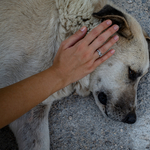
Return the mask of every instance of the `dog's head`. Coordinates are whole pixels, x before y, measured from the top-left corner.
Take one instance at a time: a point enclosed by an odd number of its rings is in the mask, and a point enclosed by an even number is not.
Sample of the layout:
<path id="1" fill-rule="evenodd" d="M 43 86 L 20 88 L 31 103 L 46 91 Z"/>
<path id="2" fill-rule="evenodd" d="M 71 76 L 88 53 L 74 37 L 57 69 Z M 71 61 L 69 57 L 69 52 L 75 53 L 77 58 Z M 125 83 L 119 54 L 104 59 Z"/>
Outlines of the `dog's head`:
<path id="1" fill-rule="evenodd" d="M 144 35 L 142 29 L 137 21 L 133 17 L 114 8 L 107 4 L 104 8 L 97 13 L 94 13 L 93 16 L 103 20 L 110 19 L 112 20 L 113 24 L 119 24 L 120 29 L 117 34 L 119 35 L 120 39 L 112 48 L 116 50 L 116 52 L 113 56 L 98 67 L 94 72 L 90 74 L 89 79 L 89 88 L 92 92 L 94 96 L 96 103 L 104 115 L 114 120 L 121 121 L 131 124 L 136 121 L 136 114 L 137 88 L 140 78 L 148 72 L 149 62 L 148 44 Z M 86 89 L 86 93 L 88 93 L 86 87 L 83 88 Z M 87 77 L 83 79 L 85 81 Z"/>

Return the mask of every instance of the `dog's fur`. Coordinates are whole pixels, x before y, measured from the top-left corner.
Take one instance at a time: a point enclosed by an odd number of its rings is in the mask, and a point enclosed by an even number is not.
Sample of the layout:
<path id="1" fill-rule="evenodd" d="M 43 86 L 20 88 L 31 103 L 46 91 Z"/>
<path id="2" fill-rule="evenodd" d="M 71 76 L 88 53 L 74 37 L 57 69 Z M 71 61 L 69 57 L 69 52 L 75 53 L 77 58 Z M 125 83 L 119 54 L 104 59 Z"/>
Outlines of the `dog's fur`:
<path id="1" fill-rule="evenodd" d="M 131 113 L 135 115 L 137 86 L 140 79 L 148 70 L 149 64 L 148 46 L 142 30 L 138 22 L 128 14 L 120 10 L 110 2 L 106 0 L 35 0 L 1 0 L 0 3 L 0 88 L 5 87 L 42 71 L 48 68 L 52 65 L 54 57 L 62 41 L 77 31 L 83 25 L 87 26 L 89 31 L 91 30 L 101 22 L 106 19 L 112 19 L 113 23 L 117 23 L 120 27 L 118 34 L 120 35 L 120 39 L 113 47 L 117 52 L 108 60 L 97 68 L 94 72 L 77 82 L 55 93 L 43 102 L 21 117 L 9 125 L 16 138 L 20 150 L 48 150 L 50 146 L 49 141 L 48 114 L 53 101 L 69 95 L 75 90 L 80 95 L 84 96 L 92 92 L 96 102 L 102 113 L 115 120 L 122 121 Z M 107 98 L 107 104 L 105 105 L 101 104 L 98 98 L 100 93 L 104 93 Z"/>

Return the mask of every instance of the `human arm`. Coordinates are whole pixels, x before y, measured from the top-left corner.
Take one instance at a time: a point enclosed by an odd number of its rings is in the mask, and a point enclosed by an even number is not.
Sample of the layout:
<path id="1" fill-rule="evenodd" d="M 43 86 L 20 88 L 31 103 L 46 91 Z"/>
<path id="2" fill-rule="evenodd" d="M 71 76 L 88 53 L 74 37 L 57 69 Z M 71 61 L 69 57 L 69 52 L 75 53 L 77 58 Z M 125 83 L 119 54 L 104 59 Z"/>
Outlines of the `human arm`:
<path id="1" fill-rule="evenodd" d="M 109 52 L 100 58 L 96 50 L 99 49 L 103 54 L 119 39 L 117 38 L 116 40 L 113 38 L 103 45 L 103 44 L 109 37 L 115 33 L 118 29 L 114 30 L 114 26 L 113 26 L 103 33 L 101 33 L 111 25 L 107 24 L 107 20 L 98 26 L 85 36 L 88 28 L 84 27 L 76 33 L 67 39 L 62 43 L 54 60 L 52 67 L 40 73 L 30 77 L 24 80 L 4 88 L 0 89 L 0 119 L 1 117 L 0 128 L 1 128 L 18 118 L 47 98 L 55 92 L 76 81 L 77 81 L 93 71 L 98 66 L 111 56 L 114 52 L 114 50 L 109 51 Z"/>

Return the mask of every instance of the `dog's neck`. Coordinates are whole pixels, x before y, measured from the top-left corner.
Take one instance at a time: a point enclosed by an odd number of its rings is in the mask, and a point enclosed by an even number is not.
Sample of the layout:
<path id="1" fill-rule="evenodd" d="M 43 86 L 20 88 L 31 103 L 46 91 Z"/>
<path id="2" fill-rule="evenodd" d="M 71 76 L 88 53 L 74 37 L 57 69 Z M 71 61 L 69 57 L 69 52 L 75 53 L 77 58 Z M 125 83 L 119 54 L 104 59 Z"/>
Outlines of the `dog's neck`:
<path id="1" fill-rule="evenodd" d="M 94 7 L 92 6 L 94 2 L 89 0 L 84 1 L 82 0 L 78 1 L 74 0 L 66 0 L 68 1 L 62 0 L 56 0 L 56 4 L 59 12 L 58 11 L 60 20 L 60 26 L 63 30 L 60 31 L 64 31 L 64 36 L 62 40 L 63 40 L 73 34 L 83 26 L 85 26 L 88 28 L 88 32 L 89 31 L 95 27 L 99 24 L 99 19 L 93 17 L 92 15 L 94 11 Z M 64 6 L 66 7 L 61 7 Z M 92 7 L 89 7 L 90 6 Z"/>

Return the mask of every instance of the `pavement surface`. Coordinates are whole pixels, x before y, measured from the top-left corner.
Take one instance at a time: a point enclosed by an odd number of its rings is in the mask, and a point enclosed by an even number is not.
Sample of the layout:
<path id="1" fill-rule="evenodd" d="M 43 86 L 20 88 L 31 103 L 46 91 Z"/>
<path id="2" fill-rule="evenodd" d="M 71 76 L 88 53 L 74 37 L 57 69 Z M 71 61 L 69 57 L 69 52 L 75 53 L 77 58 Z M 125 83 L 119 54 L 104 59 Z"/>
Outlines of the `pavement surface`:
<path id="1" fill-rule="evenodd" d="M 49 117 L 50 128 L 51 146 L 51 150 L 150 150 L 150 87 L 150 69 L 149 72 L 140 82 L 138 89 L 138 99 L 137 116 L 138 118 L 136 123 L 132 125 L 126 124 L 120 122 L 116 122 L 103 117 L 94 100 L 92 95 L 85 97 L 80 97 L 76 95 L 72 95 L 54 103 L 50 112 Z M 145 31 L 150 35 L 150 0 L 113 0 L 114 3 L 121 8 L 125 9 L 129 13 L 133 15 L 139 22 Z M 17 150 L 17 145 L 14 138 L 13 133 L 6 127 L 0 130 L 0 150 Z"/>

